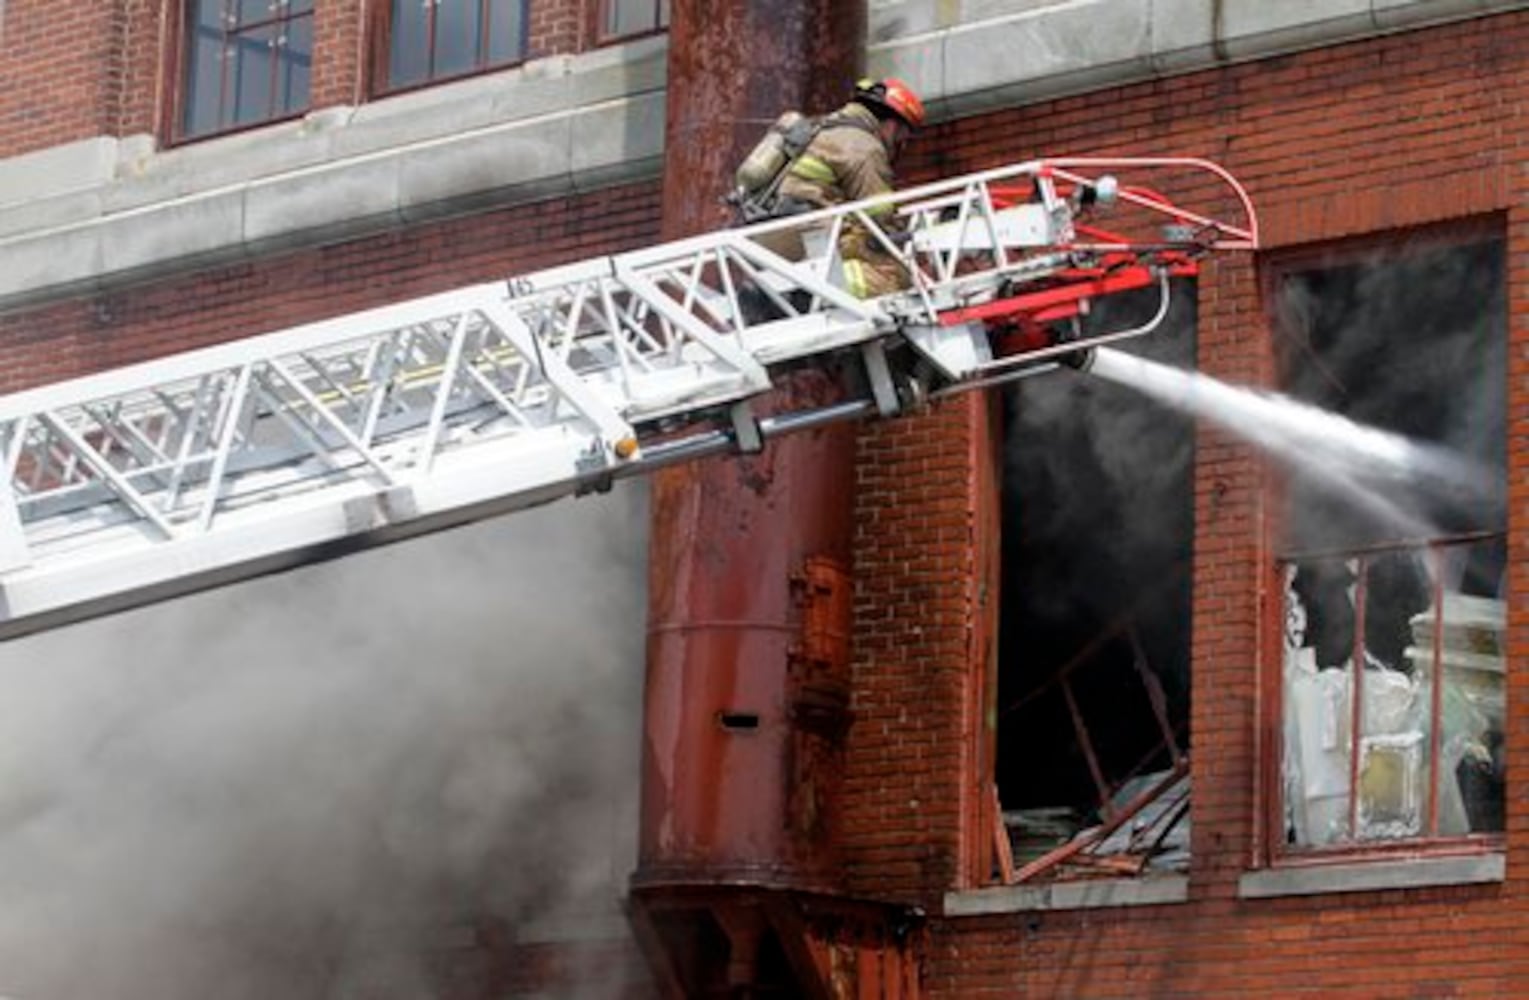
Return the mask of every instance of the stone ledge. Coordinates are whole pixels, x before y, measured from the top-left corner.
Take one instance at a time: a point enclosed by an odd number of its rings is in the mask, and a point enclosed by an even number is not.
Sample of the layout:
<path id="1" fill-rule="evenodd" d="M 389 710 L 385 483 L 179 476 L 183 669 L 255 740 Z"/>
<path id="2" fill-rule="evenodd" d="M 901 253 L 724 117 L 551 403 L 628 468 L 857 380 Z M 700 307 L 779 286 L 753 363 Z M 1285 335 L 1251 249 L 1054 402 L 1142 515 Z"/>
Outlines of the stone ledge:
<path id="1" fill-rule="evenodd" d="M 874 74 L 902 76 L 924 97 L 933 118 L 949 118 L 1256 59 L 1455 20 L 1529 8 L 1529 0 L 1231 0 L 908 0 L 877 5 L 871 12 L 869 67 Z"/>
<path id="2" fill-rule="evenodd" d="M 12 201 L 0 206 L 0 307 L 9 307 L 185 269 L 344 239 L 440 216 L 586 191 L 657 176 L 662 161 L 666 40 L 661 37 L 573 57 L 555 59 L 350 108 L 323 108 L 299 120 L 156 152 L 149 137 L 96 139 L 0 161 L 0 186 Z"/>
<path id="3" fill-rule="evenodd" d="M 592 52 L 539 60 L 510 70 L 346 107 L 321 108 L 296 121 L 158 151 L 151 136 L 99 137 L 0 161 L 0 310 L 191 268 L 350 238 L 441 216 L 565 195 L 658 176 L 662 166 L 667 38 L 656 36 Z M 873 6 L 868 56 L 872 72 L 902 75 L 925 93 L 934 118 L 949 118 L 1446 21 L 1529 7 L 1529 0 L 1303 0 L 1274 4 L 1261 0 L 910 0 Z"/>
<path id="4" fill-rule="evenodd" d="M 1397 860 L 1376 860 L 1280 867 L 1244 873 L 1238 884 L 1238 898 L 1249 899 L 1478 884 L 1500 883 L 1506 878 L 1506 861 L 1504 853 Z"/>
<path id="5" fill-rule="evenodd" d="M 1042 911 L 1144 906 L 1184 903 L 1188 898 L 1188 877 L 1183 875 L 1167 875 L 1130 879 L 1102 879 L 1052 883 L 1039 886 L 1005 886 L 946 893 L 942 910 L 946 916 L 973 916 Z"/>

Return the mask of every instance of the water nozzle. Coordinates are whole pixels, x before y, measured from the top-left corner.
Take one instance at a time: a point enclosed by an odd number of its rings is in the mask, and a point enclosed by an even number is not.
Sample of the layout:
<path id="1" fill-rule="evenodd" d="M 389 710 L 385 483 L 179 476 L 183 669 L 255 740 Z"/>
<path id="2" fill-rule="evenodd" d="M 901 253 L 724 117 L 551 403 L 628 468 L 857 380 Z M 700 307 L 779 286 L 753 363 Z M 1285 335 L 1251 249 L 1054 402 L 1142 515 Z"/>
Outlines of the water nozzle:
<path id="1" fill-rule="evenodd" d="M 1097 348 L 1089 348 L 1083 350 L 1075 351 L 1062 356 L 1059 360 L 1061 364 L 1080 372 L 1087 372 L 1093 367 Z"/>
<path id="2" fill-rule="evenodd" d="M 1057 359 L 1058 364 L 1086 373 L 1093 365 L 1096 351 L 1093 347 L 1060 355 Z M 1083 339 L 1083 332 L 1077 318 L 1055 330 L 1055 344 L 1062 345 Z"/>
<path id="3" fill-rule="evenodd" d="M 1103 175 L 1095 182 L 1082 184 L 1077 191 L 1077 202 L 1080 207 L 1095 206 L 1106 209 L 1112 207 L 1117 201 L 1119 188 L 1117 179 L 1112 175 Z"/>

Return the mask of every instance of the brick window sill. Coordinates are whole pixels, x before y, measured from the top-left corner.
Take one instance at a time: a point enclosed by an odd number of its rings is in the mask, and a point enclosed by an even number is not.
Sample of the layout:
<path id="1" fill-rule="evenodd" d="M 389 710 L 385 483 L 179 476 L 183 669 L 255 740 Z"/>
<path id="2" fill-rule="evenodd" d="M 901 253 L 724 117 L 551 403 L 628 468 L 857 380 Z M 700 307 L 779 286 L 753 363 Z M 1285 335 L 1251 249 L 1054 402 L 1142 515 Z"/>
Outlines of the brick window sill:
<path id="1" fill-rule="evenodd" d="M 1008 886 L 959 891 L 945 894 L 943 909 L 946 916 L 974 916 L 1025 912 L 1160 905 L 1186 902 L 1188 895 L 1188 877 L 1184 875 L 1166 875 L 1143 878 L 1103 879 L 1053 883 L 1037 886 Z"/>
<path id="2" fill-rule="evenodd" d="M 1248 899 L 1493 883 L 1505 881 L 1506 861 L 1503 852 L 1477 855 L 1396 860 L 1377 860 L 1295 866 L 1247 872 L 1239 879 L 1238 897 Z"/>

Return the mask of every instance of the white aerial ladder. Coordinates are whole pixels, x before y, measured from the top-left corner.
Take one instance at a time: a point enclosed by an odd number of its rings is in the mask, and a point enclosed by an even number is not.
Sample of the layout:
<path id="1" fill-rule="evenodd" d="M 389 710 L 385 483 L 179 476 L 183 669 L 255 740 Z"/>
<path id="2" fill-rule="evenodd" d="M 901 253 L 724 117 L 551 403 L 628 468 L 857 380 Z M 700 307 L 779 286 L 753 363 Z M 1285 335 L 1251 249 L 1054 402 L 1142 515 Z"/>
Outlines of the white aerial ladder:
<path id="1" fill-rule="evenodd" d="M 1242 187 L 1213 163 L 1185 159 L 1068 160 L 1028 162 L 775 222 L 723 231 L 405 302 L 0 397 L 0 639 L 542 502 L 701 455 L 756 450 L 771 436 L 836 420 L 897 413 L 928 398 L 1053 369 L 1102 343 L 1147 333 L 1167 314 L 1170 276 L 1191 274 L 1203 253 L 1257 247 L 1257 219 Z M 851 224 L 861 226 L 908 271 L 908 290 L 873 300 L 857 300 L 842 289 L 837 235 Z M 1158 314 L 1146 324 L 1078 340 L 1062 336 L 1094 297 L 1146 286 L 1160 288 Z M 806 410 L 753 411 L 788 371 L 804 365 L 847 372 L 843 401 Z M 787 228 L 804 233 L 805 257 L 789 261 L 755 241 Z M 1178 206 L 1160 191 L 1187 190 L 1234 221 Z M 1088 222 L 1110 205 L 1109 232 Z M 867 209 L 890 200 L 896 212 L 872 216 Z"/>

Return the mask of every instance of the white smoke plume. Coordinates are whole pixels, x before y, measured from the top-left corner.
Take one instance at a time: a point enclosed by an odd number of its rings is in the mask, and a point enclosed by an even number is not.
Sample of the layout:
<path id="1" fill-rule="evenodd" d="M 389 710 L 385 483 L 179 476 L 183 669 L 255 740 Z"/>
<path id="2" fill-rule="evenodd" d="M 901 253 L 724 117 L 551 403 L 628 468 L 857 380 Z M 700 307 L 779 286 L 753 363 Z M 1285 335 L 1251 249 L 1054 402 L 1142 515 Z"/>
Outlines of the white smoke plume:
<path id="1" fill-rule="evenodd" d="M 440 954 L 454 947 L 471 917 L 490 917 L 514 931 L 570 911 L 611 915 L 633 856 L 643 646 L 645 501 L 635 486 L 606 497 L 559 504 L 0 646 L 0 995 L 18 1000 L 144 1000 L 438 996 Z"/>
<path id="2" fill-rule="evenodd" d="M 1372 516 L 1411 537 L 1427 537 L 1434 529 L 1387 495 L 1383 487 L 1431 490 L 1441 493 L 1462 492 L 1471 497 L 1490 496 L 1495 489 L 1495 473 L 1485 465 L 1450 449 L 1366 426 L 1278 394 L 1229 385 L 1191 371 L 1183 371 L 1109 349 L 1099 349 L 1093 371 L 1097 375 L 1134 388 L 1173 408 L 1200 416 L 1246 440 L 1293 469 L 1312 477 Z"/>

